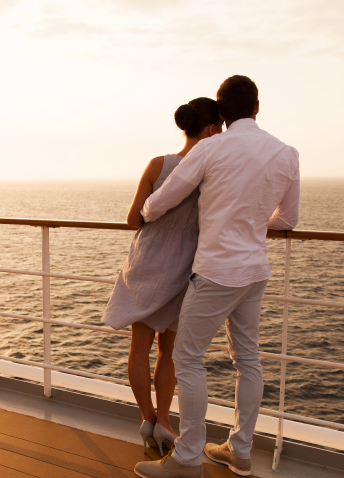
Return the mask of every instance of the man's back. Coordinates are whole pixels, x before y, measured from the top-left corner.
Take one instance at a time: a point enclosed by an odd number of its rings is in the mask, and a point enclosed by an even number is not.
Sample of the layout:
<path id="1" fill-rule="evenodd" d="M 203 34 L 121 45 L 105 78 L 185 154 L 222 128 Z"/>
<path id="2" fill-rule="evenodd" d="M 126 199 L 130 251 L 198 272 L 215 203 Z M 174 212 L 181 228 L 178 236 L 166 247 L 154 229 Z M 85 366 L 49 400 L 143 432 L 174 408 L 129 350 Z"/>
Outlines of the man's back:
<path id="1" fill-rule="evenodd" d="M 270 217 L 281 202 L 293 181 L 297 197 L 299 176 L 298 171 L 298 154 L 295 149 L 283 143 L 258 127 L 254 119 L 246 118 L 234 122 L 226 132 L 201 142 L 197 149 L 204 149 L 205 155 L 203 179 L 200 185 L 199 213 L 200 227 L 200 236 L 193 269 L 196 272 L 222 285 L 238 287 L 268 278 L 270 274 L 266 253 L 265 238 Z M 298 217 L 297 207 L 283 228 L 290 229 L 296 225 Z"/>

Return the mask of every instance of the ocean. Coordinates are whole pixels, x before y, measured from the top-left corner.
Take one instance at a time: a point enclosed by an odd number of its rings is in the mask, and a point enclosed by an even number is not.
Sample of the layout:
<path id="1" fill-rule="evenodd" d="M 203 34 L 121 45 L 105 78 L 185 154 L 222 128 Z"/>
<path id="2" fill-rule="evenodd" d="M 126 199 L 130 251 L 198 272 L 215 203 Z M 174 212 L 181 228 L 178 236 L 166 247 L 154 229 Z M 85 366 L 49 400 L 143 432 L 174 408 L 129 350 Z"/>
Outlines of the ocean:
<path id="1" fill-rule="evenodd" d="M 1 217 L 11 217 L 124 222 L 136 187 L 136 181 L 109 181 L 101 182 L 1 182 Z M 55 228 L 50 230 L 51 272 L 116 278 L 128 252 L 133 235 L 131 231 L 111 231 Z M 128 337 L 52 325 L 52 364 L 124 379 L 127 379 L 127 357 L 130 341 Z M 344 296 L 344 242 L 292 241 L 290 293 L 298 297 L 342 301 Z M 300 364 L 287 363 L 286 408 L 287 412 L 344 423 L 344 371 Z M 338 362 L 344 362 L 344 309 L 297 305 L 289 308 L 288 354 Z M 51 278 L 51 318 L 59 320 L 102 326 L 100 321 L 113 285 Z M 297 229 L 343 231 L 344 178 L 331 179 L 303 179 L 301 186 L 300 220 Z M 41 271 L 41 227 L 0 225 L 0 267 Z M 18 358 L 39 361 L 43 361 L 43 324 L 0 317 L 0 354 Z M 1 273 L 0 303 L 1 311 L 16 314 L 42 316 L 42 278 Z M 209 396 L 230 400 L 234 399 L 236 373 L 227 352 L 209 351 L 206 355 Z M 283 304 L 265 301 L 262 308 L 260 332 L 260 347 L 262 351 L 281 353 L 281 341 Z M 266 294 L 283 294 L 284 257 L 285 241 L 268 239 L 266 245 L 273 275 L 268 284 Z M 265 387 L 262 406 L 278 410 L 280 370 L 280 361 L 263 360 Z M 226 345 L 225 331 L 222 327 L 213 342 Z M 156 355 L 155 344 L 151 353 L 152 368 Z"/>

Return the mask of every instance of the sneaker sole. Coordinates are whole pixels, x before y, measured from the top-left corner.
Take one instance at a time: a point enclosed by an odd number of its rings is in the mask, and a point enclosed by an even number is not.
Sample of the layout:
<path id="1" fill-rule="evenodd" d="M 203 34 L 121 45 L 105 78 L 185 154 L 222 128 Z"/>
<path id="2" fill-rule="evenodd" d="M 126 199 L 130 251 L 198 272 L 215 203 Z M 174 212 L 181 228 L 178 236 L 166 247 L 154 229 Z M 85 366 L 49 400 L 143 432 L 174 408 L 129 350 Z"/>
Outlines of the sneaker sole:
<path id="1" fill-rule="evenodd" d="M 141 473 L 140 473 L 134 469 L 134 473 L 140 477 L 143 478 L 152 478 L 147 475 L 145 475 Z M 200 478 L 203 478 L 203 474 L 202 474 Z"/>
<path id="2" fill-rule="evenodd" d="M 251 470 L 247 471 L 241 470 L 228 463 L 227 461 L 220 460 L 215 458 L 211 455 L 205 450 L 204 451 L 205 453 L 208 458 L 215 462 L 223 464 L 227 466 L 231 471 L 240 476 L 250 476 L 251 474 Z M 142 477 L 145 478 L 150 478 L 148 477 Z"/>
<path id="3" fill-rule="evenodd" d="M 150 478 L 146 475 L 144 475 L 138 472 L 134 469 L 134 473 L 140 477 L 143 478 Z"/>

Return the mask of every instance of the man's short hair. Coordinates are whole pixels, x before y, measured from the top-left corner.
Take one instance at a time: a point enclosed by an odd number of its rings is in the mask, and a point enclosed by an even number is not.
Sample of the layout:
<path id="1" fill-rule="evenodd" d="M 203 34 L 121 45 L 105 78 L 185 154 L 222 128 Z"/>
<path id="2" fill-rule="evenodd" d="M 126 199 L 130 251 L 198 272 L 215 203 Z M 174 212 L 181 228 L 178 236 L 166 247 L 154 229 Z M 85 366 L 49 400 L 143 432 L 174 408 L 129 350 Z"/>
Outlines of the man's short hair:
<path id="1" fill-rule="evenodd" d="M 254 109 L 258 99 L 258 90 L 256 84 L 248 77 L 240 75 L 235 75 L 225 80 L 221 85 L 217 93 L 217 99 L 219 110 L 222 115 L 226 120 L 235 121 L 242 118 L 251 117 L 254 113 Z"/>

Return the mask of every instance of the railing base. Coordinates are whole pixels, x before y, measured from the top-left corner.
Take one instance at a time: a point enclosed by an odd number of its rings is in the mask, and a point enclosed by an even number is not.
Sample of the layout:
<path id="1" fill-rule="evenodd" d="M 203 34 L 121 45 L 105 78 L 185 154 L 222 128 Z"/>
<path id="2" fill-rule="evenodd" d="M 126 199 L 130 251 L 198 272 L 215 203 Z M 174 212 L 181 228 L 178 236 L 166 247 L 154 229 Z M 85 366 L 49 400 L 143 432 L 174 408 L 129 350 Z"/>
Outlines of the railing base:
<path id="1" fill-rule="evenodd" d="M 272 471 L 275 471 L 280 461 L 281 454 L 283 449 L 283 438 L 279 432 L 276 437 L 276 443 L 275 445 L 273 458 L 272 465 Z"/>

